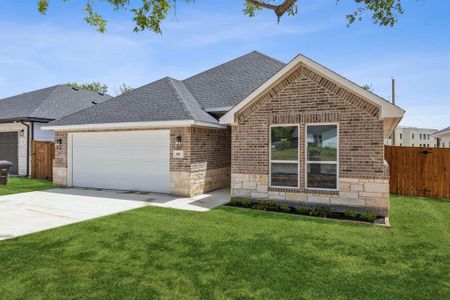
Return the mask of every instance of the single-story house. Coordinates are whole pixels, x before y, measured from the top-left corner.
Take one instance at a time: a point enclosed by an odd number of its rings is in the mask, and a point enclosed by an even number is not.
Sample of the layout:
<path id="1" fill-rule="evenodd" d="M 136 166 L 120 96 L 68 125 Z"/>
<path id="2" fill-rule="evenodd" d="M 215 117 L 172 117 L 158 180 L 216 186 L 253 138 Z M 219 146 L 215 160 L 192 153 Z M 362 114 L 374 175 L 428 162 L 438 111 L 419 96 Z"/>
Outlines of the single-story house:
<path id="1" fill-rule="evenodd" d="M 259 200 L 273 200 L 298 205 L 332 206 L 337 209 L 371 210 L 380 215 L 387 214 L 389 203 L 389 171 L 384 159 L 384 141 L 403 118 L 404 110 L 304 56 L 300 55 L 286 64 L 258 52 L 253 52 L 181 81 L 166 77 L 100 104 L 50 123 L 47 128 L 55 131 L 56 143 L 56 158 L 54 162 L 54 185 L 158 192 L 187 196 L 197 195 L 230 185 L 232 197 L 247 197 Z"/>
<path id="2" fill-rule="evenodd" d="M 0 160 L 8 160 L 14 164 L 10 174 L 17 175 L 28 176 L 31 172 L 31 141 L 54 141 L 53 131 L 46 131 L 40 130 L 42 126 L 50 121 L 58 119 L 94 105 L 94 103 L 100 103 L 111 98 L 110 96 L 104 95 L 89 91 L 74 89 L 65 85 L 56 85 L 50 87 L 14 96 L 0 100 Z"/>
<path id="3" fill-rule="evenodd" d="M 448 127 L 443 129 L 439 131 L 432 134 L 432 136 L 438 139 L 437 146 L 443 148 L 450 148 L 450 126 Z"/>

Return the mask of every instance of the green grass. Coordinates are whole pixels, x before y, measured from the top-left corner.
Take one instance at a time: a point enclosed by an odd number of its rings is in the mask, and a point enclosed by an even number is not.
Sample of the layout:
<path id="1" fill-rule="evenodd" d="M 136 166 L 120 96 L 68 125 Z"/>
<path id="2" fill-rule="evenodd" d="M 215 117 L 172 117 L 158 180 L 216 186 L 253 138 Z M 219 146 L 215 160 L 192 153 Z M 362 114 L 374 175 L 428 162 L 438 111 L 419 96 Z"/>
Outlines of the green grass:
<path id="1" fill-rule="evenodd" d="M 8 186 L 0 185 L 0 196 L 11 194 L 22 193 L 27 192 L 38 191 L 48 189 L 53 187 L 52 182 L 45 180 L 32 179 L 21 177 L 11 177 L 10 176 Z"/>
<path id="2" fill-rule="evenodd" d="M 4 299 L 25 298 L 80 298 L 121 299 L 126 298 L 149 299 L 153 298 L 246 299 L 328 298 L 337 299 L 448 299 L 450 292 L 450 202 L 393 196 L 391 206 L 391 229 L 366 225 L 230 207 L 223 207 L 207 213 L 199 213 L 151 207 L 147 207 L 103 218 L 0 242 L 0 294 Z"/>

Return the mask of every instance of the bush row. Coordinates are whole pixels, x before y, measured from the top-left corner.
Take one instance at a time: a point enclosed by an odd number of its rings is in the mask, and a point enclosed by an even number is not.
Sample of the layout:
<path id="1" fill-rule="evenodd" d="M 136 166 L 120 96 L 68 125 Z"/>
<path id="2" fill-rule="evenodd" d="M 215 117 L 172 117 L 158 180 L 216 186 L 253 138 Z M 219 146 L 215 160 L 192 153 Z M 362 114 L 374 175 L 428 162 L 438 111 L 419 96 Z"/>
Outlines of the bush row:
<path id="1" fill-rule="evenodd" d="M 229 205 L 234 206 L 257 209 L 257 210 L 272 211 L 287 213 L 321 217 L 327 218 L 328 217 L 340 217 L 344 216 L 349 219 L 361 220 L 373 223 L 377 216 L 370 212 L 360 214 L 351 210 L 346 211 L 344 214 L 335 212 L 333 212 L 331 208 L 325 207 L 315 207 L 311 208 L 305 207 L 294 207 L 286 205 L 280 205 L 274 201 L 268 200 L 260 202 L 256 202 L 249 198 L 232 198 L 229 203 Z"/>

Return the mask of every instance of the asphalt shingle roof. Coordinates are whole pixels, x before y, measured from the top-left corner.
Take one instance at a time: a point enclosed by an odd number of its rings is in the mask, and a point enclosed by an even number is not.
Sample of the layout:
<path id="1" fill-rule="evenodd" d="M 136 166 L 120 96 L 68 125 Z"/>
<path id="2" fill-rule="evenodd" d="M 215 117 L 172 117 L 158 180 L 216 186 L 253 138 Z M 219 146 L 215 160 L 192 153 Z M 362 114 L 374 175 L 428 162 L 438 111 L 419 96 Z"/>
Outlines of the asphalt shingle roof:
<path id="1" fill-rule="evenodd" d="M 217 123 L 217 120 L 201 109 L 201 108 L 187 89 L 182 82 L 172 78 L 166 77 L 159 80 L 111 99 L 110 100 L 71 115 L 50 123 L 52 125 L 117 123 L 128 122 L 159 121 L 182 120 L 193 120 Z"/>
<path id="2" fill-rule="evenodd" d="M 190 120 L 217 123 L 219 122 L 203 109 L 228 107 L 237 104 L 266 81 L 286 64 L 255 51 L 181 81 L 168 77 L 164 78 L 141 87 L 97 105 L 50 123 L 55 126 L 112 123 L 155 121 Z"/>
<path id="3" fill-rule="evenodd" d="M 265 82 L 283 67 L 285 64 L 259 52 L 255 51 L 248 54 L 186 79 L 183 81 L 187 87 L 203 108 L 215 108 L 233 106 L 240 102 Z"/>
<path id="4" fill-rule="evenodd" d="M 22 94 L 0 100 L 0 121 L 11 120 L 55 120 L 94 105 L 92 102 L 100 103 L 112 98 L 107 95 L 101 95 L 97 93 L 80 89 L 75 90 L 65 85 L 56 85 L 50 87 Z"/>
<path id="5" fill-rule="evenodd" d="M 441 134 L 445 132 L 450 132 L 450 126 L 448 127 L 443 129 L 439 131 L 434 133 L 433 135 L 436 135 Z"/>

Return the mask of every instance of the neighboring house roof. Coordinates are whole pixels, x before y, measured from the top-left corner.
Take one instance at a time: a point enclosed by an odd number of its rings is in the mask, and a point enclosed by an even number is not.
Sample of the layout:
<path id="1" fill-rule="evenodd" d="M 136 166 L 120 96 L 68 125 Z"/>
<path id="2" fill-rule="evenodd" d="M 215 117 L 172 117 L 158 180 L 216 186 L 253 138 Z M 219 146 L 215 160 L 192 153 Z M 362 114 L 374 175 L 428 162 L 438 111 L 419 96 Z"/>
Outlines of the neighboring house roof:
<path id="1" fill-rule="evenodd" d="M 448 134 L 450 134 L 450 126 L 448 127 L 443 129 L 437 132 L 436 132 L 433 134 L 431 135 L 437 137 L 442 136 Z"/>
<path id="2" fill-rule="evenodd" d="M 277 60 L 256 51 L 250 53 L 186 79 L 183 81 L 192 94 L 203 108 L 207 111 L 216 111 L 221 108 L 225 108 L 227 111 L 246 97 L 265 82 L 277 72 L 286 65 Z"/>
<path id="3" fill-rule="evenodd" d="M 50 123 L 51 126 L 77 125 L 111 123 L 149 122 L 160 121 L 168 121 L 191 120 L 218 124 L 217 120 L 203 110 L 183 83 L 173 78 L 167 77 L 128 92 L 97 105 Z"/>
<path id="4" fill-rule="evenodd" d="M 103 102 L 111 98 L 110 96 L 80 89 L 76 90 L 66 85 L 56 85 L 50 87 L 14 96 L 0 100 L 0 122 L 25 120 L 44 121 L 44 122 L 57 119 L 86 108 L 92 106 L 92 102 L 99 103 Z"/>
<path id="5" fill-rule="evenodd" d="M 404 110 L 381 97 L 364 89 L 360 86 L 314 61 L 302 55 L 298 55 L 268 80 L 254 91 L 242 101 L 236 105 L 222 117 L 220 119 L 220 124 L 233 124 L 235 121 L 235 114 L 251 103 L 264 93 L 275 86 L 279 81 L 302 64 L 324 77 L 339 85 L 344 87 L 357 95 L 379 107 L 380 107 L 380 119 L 385 120 L 385 136 L 388 136 L 392 130 L 396 127 L 402 118 L 405 112 Z"/>

